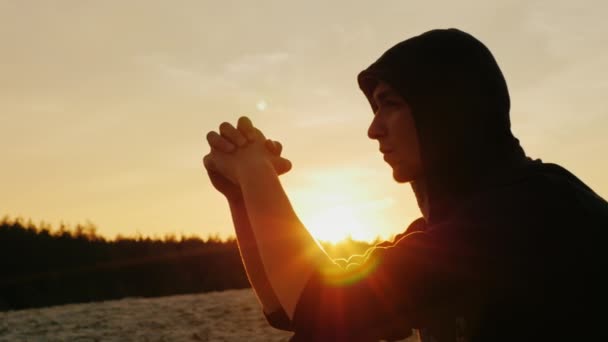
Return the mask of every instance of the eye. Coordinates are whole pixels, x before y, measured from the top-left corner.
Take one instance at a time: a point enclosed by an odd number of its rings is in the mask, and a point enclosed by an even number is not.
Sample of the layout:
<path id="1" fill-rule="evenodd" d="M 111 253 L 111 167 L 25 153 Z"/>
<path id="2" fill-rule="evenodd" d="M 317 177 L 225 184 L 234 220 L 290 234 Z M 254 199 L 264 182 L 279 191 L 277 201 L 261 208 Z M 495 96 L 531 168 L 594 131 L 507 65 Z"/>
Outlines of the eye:
<path id="1" fill-rule="evenodd" d="M 395 100 L 387 100 L 385 103 L 385 105 L 391 106 L 395 106 L 399 104 L 399 102 Z"/>
<path id="2" fill-rule="evenodd" d="M 384 100 L 382 104 L 385 106 L 393 107 L 394 106 L 399 106 L 401 103 L 402 102 L 398 99 L 392 98 L 388 98 Z"/>

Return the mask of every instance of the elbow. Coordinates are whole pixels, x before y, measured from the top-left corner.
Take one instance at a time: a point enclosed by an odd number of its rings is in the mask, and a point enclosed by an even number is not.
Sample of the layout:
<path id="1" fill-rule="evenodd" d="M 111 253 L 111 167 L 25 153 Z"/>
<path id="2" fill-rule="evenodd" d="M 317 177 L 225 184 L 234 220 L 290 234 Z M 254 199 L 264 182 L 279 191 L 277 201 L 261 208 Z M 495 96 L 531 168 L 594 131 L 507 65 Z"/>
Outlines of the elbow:
<path id="1" fill-rule="evenodd" d="M 291 321 L 288 316 L 286 312 L 281 308 L 269 314 L 264 312 L 265 317 L 270 326 L 277 329 L 287 331 L 293 331 Z"/>

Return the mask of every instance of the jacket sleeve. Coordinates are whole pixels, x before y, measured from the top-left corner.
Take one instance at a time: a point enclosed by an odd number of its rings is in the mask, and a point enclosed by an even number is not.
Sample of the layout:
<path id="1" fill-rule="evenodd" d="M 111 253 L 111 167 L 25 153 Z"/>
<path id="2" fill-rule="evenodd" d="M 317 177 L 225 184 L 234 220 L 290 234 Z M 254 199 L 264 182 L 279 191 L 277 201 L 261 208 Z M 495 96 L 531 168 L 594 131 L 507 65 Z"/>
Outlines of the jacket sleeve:
<path id="1" fill-rule="evenodd" d="M 346 269 L 320 270 L 311 277 L 300 298 L 290 327 L 296 334 L 294 340 L 393 340 L 405 338 L 411 334 L 411 329 L 425 324 L 431 314 L 439 309 L 450 305 L 468 280 L 469 270 L 467 256 L 459 242 L 435 232 L 426 232 L 416 231 L 402 237 L 391 246 L 377 246 L 368 255 L 365 261 L 360 264 L 349 264 Z"/>
<path id="2" fill-rule="evenodd" d="M 268 323 L 273 327 L 280 330 L 292 331 L 291 322 L 286 312 L 281 308 L 275 312 L 269 313 L 263 312 L 264 315 Z"/>

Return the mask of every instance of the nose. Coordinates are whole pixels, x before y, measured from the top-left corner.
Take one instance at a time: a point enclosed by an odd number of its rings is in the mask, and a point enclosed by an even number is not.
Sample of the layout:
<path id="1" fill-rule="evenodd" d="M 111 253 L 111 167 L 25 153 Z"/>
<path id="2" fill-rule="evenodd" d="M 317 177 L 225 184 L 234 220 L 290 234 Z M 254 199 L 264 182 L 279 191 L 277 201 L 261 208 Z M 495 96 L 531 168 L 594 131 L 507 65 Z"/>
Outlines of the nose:
<path id="1" fill-rule="evenodd" d="M 381 122 L 380 115 L 375 115 L 368 129 L 367 133 L 369 138 L 372 139 L 378 140 L 386 134 L 386 130 L 384 124 Z"/>

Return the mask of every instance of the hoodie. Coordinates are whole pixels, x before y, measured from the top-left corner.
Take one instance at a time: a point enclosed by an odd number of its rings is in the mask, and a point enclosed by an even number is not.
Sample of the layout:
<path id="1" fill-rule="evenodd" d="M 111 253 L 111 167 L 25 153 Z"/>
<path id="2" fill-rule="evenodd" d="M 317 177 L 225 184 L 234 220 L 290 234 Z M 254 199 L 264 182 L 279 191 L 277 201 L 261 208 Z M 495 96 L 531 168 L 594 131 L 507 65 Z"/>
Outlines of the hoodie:
<path id="1" fill-rule="evenodd" d="M 563 339 L 574 336 L 580 340 L 591 340 L 601 335 L 602 319 L 591 312 L 605 308 L 606 292 L 601 273 L 608 265 L 603 245 L 608 227 L 608 203 L 570 172 L 558 165 L 528 158 L 510 129 L 510 97 L 505 79 L 489 49 L 470 34 L 453 28 L 430 31 L 398 43 L 357 76 L 358 84 L 373 108 L 372 93 L 379 80 L 389 83 L 411 106 L 419 139 L 424 175 L 411 183 L 423 215 L 393 241 L 378 245 L 366 253 L 364 261 L 347 265 L 344 270 L 331 272 L 320 270 L 310 280 L 302 294 L 291 322 L 274 323 L 275 327 L 295 331 L 292 341 L 369 341 L 402 339 L 417 331 L 422 341 L 490 341 Z"/>
<path id="2" fill-rule="evenodd" d="M 425 177 L 412 183 L 419 205 L 427 215 L 427 220 L 440 219 L 447 214 L 442 206 L 452 207 L 448 203 L 479 189 L 488 176 L 505 168 L 519 166 L 527 160 L 518 140 L 510 132 L 510 98 L 505 80 L 494 58 L 486 46 L 471 35 L 456 29 L 430 31 L 397 44 L 386 52 L 374 63 L 358 75 L 358 83 L 375 111 L 372 95 L 378 80 L 384 80 L 397 90 L 411 107 L 417 129 L 425 173 Z"/>

